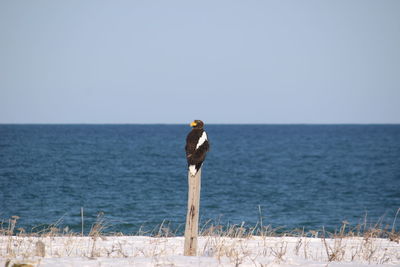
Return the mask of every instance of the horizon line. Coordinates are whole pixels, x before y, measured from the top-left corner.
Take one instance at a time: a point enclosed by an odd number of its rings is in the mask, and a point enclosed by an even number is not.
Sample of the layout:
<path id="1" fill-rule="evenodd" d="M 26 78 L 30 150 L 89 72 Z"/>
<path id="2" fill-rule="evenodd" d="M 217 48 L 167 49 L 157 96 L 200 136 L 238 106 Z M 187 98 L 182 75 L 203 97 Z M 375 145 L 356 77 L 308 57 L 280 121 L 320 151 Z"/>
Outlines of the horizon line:
<path id="1" fill-rule="evenodd" d="M 125 123 L 112 123 L 108 122 L 102 123 L 73 122 L 73 123 L 56 122 L 45 123 L 39 122 L 19 123 L 21 122 L 13 123 L 6 123 L 0 122 L 0 125 L 185 125 L 189 123 L 165 123 L 161 122 L 149 123 L 138 122 L 132 123 L 133 122 Z M 400 122 L 396 123 L 387 122 L 383 122 L 376 123 L 378 122 L 362 123 L 357 122 L 335 123 L 256 123 L 251 123 L 235 122 L 231 123 L 221 122 L 215 123 L 205 123 L 205 125 L 400 125 Z"/>

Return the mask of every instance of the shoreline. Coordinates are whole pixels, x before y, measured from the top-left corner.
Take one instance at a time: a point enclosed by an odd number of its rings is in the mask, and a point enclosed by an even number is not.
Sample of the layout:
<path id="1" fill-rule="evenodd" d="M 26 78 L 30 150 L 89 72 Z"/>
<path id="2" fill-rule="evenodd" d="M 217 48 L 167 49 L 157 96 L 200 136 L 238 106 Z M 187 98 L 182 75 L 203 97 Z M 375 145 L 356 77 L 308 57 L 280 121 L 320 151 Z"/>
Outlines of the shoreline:
<path id="1" fill-rule="evenodd" d="M 400 245 L 398 240 L 392 241 L 386 238 L 362 237 L 340 237 L 328 238 L 306 237 L 285 237 L 251 236 L 240 238 L 225 237 L 212 235 L 199 237 L 198 256 L 192 257 L 183 256 L 184 237 L 115 236 L 81 236 L 71 235 L 69 236 L 0 236 L 0 266 L 5 266 L 9 259 L 9 265 L 25 263 L 35 267 L 40 266 L 137 266 L 237 266 L 361 266 L 391 266 L 400 264 Z"/>

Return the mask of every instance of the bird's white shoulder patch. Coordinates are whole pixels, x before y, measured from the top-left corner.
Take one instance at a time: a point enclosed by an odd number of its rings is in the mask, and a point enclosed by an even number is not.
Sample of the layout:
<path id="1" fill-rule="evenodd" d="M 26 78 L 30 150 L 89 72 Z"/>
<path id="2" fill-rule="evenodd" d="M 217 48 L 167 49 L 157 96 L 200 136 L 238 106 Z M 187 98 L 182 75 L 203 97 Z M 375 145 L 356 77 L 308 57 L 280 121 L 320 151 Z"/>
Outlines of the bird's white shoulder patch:
<path id="1" fill-rule="evenodd" d="M 189 167 L 189 171 L 192 176 L 194 176 L 196 173 L 196 169 L 195 165 L 190 165 Z"/>
<path id="2" fill-rule="evenodd" d="M 204 130 L 201 136 L 198 141 L 197 146 L 196 144 L 196 149 L 198 149 L 207 139 L 207 135 L 205 131 Z"/>

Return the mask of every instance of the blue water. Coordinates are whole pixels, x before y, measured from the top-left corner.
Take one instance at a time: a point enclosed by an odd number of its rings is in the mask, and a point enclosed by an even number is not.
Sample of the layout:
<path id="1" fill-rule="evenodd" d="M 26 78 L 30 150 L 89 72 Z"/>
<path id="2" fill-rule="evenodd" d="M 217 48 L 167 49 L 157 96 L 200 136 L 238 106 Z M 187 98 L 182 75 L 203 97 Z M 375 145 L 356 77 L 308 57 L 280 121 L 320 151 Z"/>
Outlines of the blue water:
<path id="1" fill-rule="evenodd" d="M 274 227 L 317 229 L 323 228 L 336 229 L 344 219 L 355 225 L 364 219 L 365 213 L 370 223 L 383 222 L 391 225 L 395 214 L 400 205 L 400 125 L 205 125 L 212 146 L 203 168 L 201 200 L 201 221 L 213 220 L 222 224 L 241 224 L 254 225 L 260 218 L 259 208 L 265 225 L 270 224 Z M 23 227 L 29 230 L 38 225 L 56 223 L 79 232 L 81 227 L 81 206 L 84 211 L 85 231 L 89 230 L 97 215 L 102 211 L 110 232 L 136 233 L 140 227 L 149 230 L 163 222 L 181 230 L 185 220 L 187 195 L 187 174 L 184 149 L 186 136 L 191 127 L 184 125 L 0 125 L 0 218 L 4 221 L 15 214 L 20 217 L 17 227 Z"/>

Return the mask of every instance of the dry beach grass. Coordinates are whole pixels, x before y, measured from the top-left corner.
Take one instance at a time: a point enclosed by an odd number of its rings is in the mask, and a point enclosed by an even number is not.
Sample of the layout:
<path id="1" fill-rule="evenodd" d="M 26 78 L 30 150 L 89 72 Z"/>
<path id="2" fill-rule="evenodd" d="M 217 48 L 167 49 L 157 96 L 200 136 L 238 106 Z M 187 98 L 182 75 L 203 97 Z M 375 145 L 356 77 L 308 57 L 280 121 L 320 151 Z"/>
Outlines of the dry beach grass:
<path id="1" fill-rule="evenodd" d="M 193 266 L 289 266 L 293 265 L 310 266 L 332 266 L 343 265 L 347 266 L 378 265 L 400 265 L 400 233 L 395 230 L 395 219 L 393 225 L 369 224 L 365 223 L 351 227 L 348 222 L 344 222 L 338 230 L 334 232 L 298 230 L 289 232 L 282 232 L 269 226 L 264 226 L 261 222 L 253 228 L 247 228 L 243 224 L 226 227 L 209 223 L 205 224 L 201 230 L 197 257 L 183 257 L 183 237 L 178 236 L 163 223 L 151 233 L 142 233 L 130 236 L 118 234 L 111 235 L 102 232 L 107 224 L 105 218 L 100 215 L 87 236 L 64 229 L 59 228 L 56 224 L 40 231 L 28 233 L 24 230 L 17 228 L 18 217 L 13 217 L 1 224 L 0 233 L 0 266 L 16 267 L 21 266 Z"/>

